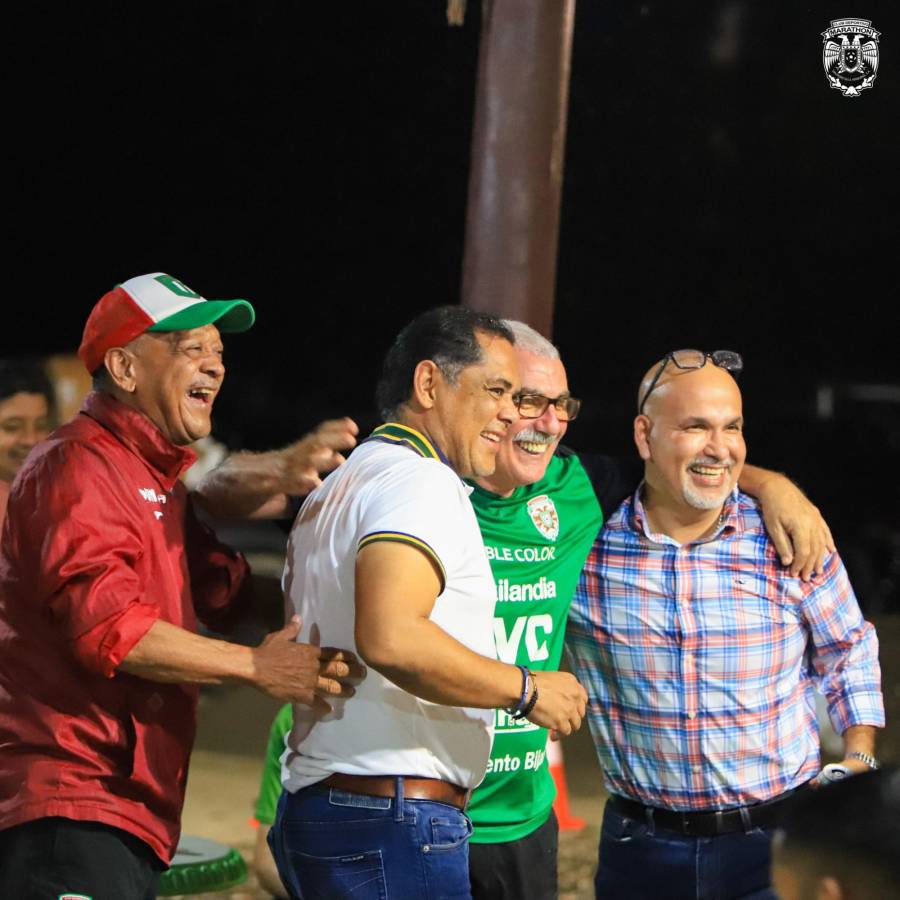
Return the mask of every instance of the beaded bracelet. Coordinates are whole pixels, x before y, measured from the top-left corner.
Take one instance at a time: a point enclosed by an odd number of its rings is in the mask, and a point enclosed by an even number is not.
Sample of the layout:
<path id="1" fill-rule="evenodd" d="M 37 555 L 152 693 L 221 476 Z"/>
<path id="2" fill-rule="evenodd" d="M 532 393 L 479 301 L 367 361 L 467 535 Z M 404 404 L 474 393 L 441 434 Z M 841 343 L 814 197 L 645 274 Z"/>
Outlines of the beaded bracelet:
<path id="1" fill-rule="evenodd" d="M 515 707 L 507 708 L 505 711 L 514 718 L 517 718 L 519 714 L 524 707 L 528 696 L 529 680 L 530 672 L 524 665 L 516 665 L 522 674 L 522 691 L 520 699 L 518 703 Z"/>
<path id="2" fill-rule="evenodd" d="M 511 717 L 516 720 L 525 718 L 531 713 L 535 706 L 538 699 L 538 689 L 535 675 L 529 671 L 531 679 L 533 691 L 530 698 L 524 708 Z"/>

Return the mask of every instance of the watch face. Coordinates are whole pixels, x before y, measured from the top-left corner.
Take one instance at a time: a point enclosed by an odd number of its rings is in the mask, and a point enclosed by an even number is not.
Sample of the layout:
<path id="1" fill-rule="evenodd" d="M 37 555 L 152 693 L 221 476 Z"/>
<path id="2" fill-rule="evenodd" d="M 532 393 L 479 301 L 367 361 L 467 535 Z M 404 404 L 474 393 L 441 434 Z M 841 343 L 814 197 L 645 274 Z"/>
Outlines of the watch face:
<path id="1" fill-rule="evenodd" d="M 815 780 L 819 783 L 833 783 L 842 780 L 848 776 L 850 772 L 844 765 L 833 763 L 825 766 Z"/>

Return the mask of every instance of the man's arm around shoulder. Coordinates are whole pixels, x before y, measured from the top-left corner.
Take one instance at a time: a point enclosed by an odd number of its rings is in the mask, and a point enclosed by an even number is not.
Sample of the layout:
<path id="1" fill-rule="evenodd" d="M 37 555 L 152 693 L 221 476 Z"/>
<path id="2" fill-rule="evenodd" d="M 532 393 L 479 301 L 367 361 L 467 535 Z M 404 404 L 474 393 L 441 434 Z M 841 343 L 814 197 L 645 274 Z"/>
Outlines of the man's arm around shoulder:
<path id="1" fill-rule="evenodd" d="M 243 451 L 233 453 L 207 475 L 194 492 L 194 500 L 205 513 L 215 519 L 259 519 L 282 518 L 290 514 L 292 497 L 304 496 L 321 484 L 321 476 L 345 462 L 341 451 L 350 449 L 355 445 L 358 428 L 350 418 L 325 421 L 308 435 L 283 449 L 260 453 Z"/>
<path id="2" fill-rule="evenodd" d="M 799 575 L 806 582 L 815 574 L 823 572 L 828 553 L 835 550 L 833 538 L 827 524 L 817 508 L 793 482 L 783 474 L 746 464 L 740 474 L 739 486 L 742 491 L 755 497 L 759 502 L 767 532 L 783 565 L 789 566 L 792 575 Z"/>

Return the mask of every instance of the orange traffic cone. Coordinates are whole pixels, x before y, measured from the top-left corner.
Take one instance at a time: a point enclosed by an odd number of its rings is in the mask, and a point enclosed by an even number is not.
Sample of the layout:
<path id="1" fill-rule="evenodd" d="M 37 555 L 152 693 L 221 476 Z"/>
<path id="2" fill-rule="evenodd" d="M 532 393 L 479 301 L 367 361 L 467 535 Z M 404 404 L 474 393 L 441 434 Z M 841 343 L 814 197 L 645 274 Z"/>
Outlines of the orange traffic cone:
<path id="1" fill-rule="evenodd" d="M 557 793 L 553 806 L 559 825 L 560 831 L 577 831 L 583 829 L 586 824 L 584 820 L 572 815 L 569 805 L 569 798 L 565 774 L 562 749 L 560 742 L 547 740 L 547 760 Z"/>

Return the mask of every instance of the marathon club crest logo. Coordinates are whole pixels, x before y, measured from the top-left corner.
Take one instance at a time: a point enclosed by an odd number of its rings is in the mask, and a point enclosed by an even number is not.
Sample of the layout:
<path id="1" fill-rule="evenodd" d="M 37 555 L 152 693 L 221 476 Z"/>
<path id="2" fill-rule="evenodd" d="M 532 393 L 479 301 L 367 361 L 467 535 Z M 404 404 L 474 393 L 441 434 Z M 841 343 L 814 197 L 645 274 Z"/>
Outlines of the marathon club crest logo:
<path id="1" fill-rule="evenodd" d="M 879 49 L 878 40 L 881 34 L 873 28 L 870 20 L 848 18 L 831 21 L 830 26 L 822 35 L 824 43 L 823 64 L 827 80 L 832 88 L 840 91 L 846 97 L 858 97 L 862 91 L 872 87 L 876 78 L 879 60 Z"/>
<path id="2" fill-rule="evenodd" d="M 527 508 L 530 519 L 540 533 L 549 540 L 556 541 L 559 531 L 559 518 L 554 503 L 548 495 L 540 495 L 528 500 Z"/>

